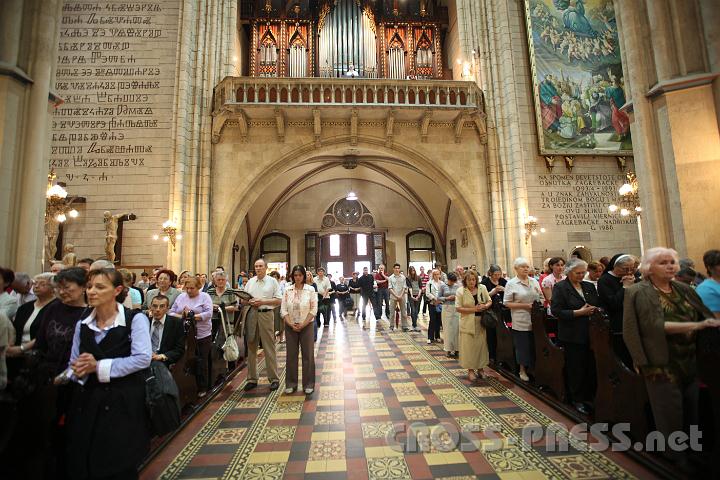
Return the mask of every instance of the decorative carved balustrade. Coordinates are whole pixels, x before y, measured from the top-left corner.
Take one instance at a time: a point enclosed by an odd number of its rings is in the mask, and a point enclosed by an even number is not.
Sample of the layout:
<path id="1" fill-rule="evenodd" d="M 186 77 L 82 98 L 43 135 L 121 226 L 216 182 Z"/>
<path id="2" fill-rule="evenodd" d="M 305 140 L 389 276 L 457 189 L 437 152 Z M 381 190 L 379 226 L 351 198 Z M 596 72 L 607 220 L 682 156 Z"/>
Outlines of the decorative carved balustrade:
<path id="1" fill-rule="evenodd" d="M 259 105 L 276 106 L 292 106 L 296 105 L 309 106 L 383 106 L 396 108 L 411 107 L 442 109 L 473 109 L 483 111 L 483 93 L 473 81 L 367 79 L 350 78 L 346 79 L 330 78 L 290 78 L 226 77 L 215 87 L 213 113 L 217 114 L 226 107 Z"/>

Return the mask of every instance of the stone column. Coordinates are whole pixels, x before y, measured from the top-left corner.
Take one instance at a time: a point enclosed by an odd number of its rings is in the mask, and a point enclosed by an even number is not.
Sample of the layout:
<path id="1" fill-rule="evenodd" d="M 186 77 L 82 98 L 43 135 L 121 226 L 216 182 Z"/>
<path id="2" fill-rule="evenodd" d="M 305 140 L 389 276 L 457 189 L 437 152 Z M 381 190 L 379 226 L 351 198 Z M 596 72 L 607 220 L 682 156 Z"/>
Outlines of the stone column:
<path id="1" fill-rule="evenodd" d="M 45 207 L 45 191 L 47 183 L 47 159 L 49 152 L 49 123 L 48 100 L 50 94 L 53 68 L 56 61 L 57 43 L 57 31 L 62 4 L 61 0 L 48 0 L 34 3 L 33 16 L 37 19 L 33 33 L 33 50 L 30 71 L 34 81 L 29 97 L 24 144 L 24 159 L 21 177 L 19 206 L 23 212 L 23 219 L 18 226 L 18 243 L 15 264 L 17 270 L 33 272 L 41 270 L 43 265 L 42 249 L 44 244 L 43 223 Z"/>
<path id="2" fill-rule="evenodd" d="M 2 171 L 4 179 L 0 185 L 9 193 L 2 196 L 4 209 L 0 214 L 0 224 L 6 233 L 0 237 L 0 258 L 2 263 L 15 269 L 33 273 L 41 272 L 43 265 L 45 191 L 47 176 L 47 159 L 49 152 L 49 99 L 51 92 L 52 74 L 56 60 L 57 36 L 62 1 L 58 0 L 36 1 L 12 0 L 3 4 L 0 23 L 0 60 L 3 72 L 0 82 L 1 111 L 3 124 Z"/>
<path id="3" fill-rule="evenodd" d="M 171 174 L 170 217 L 177 221 L 183 235 L 175 252 L 169 251 L 168 263 L 172 268 L 180 267 L 199 272 L 209 271 L 211 254 L 209 247 L 211 243 L 209 224 L 211 192 L 209 186 L 211 163 L 212 96 L 214 87 L 225 75 L 236 75 L 233 58 L 237 54 L 234 49 L 237 13 L 235 3 L 219 0 L 185 0 L 179 35 L 180 46 L 179 79 L 176 95 L 175 127 L 178 132 Z"/>
<path id="4" fill-rule="evenodd" d="M 627 79 L 632 91 L 632 121 L 631 125 L 644 219 L 644 243 L 646 247 L 667 246 L 674 248 L 684 257 L 689 256 L 699 264 L 704 250 L 716 247 L 720 229 L 717 222 L 707 222 L 713 215 L 712 208 L 720 203 L 720 186 L 715 179 L 720 178 L 720 136 L 718 129 L 717 99 L 713 96 L 713 83 L 717 81 L 717 73 L 709 71 L 710 59 L 703 22 L 696 2 L 618 0 L 615 5 L 623 27 L 620 31 L 627 56 Z"/>

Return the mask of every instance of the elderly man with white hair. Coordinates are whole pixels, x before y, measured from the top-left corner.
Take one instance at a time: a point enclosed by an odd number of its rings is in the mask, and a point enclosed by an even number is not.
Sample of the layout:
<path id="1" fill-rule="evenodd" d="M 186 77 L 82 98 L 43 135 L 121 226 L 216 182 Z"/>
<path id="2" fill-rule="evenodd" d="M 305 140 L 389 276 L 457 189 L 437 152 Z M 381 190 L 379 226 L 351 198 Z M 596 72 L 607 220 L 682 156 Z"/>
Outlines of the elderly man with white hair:
<path id="1" fill-rule="evenodd" d="M 623 334 L 635 367 L 644 378 L 657 429 L 667 438 L 673 432 L 683 431 L 686 426 L 698 424 L 698 398 L 699 388 L 697 376 L 696 335 L 699 330 L 720 327 L 720 322 L 705 305 L 692 287 L 674 280 L 679 267 L 679 258 L 676 250 L 660 247 L 648 249 L 642 259 L 640 269 L 644 280 L 625 289 L 624 304 Z M 665 452 L 681 468 L 686 465 L 687 459 L 682 452 Z"/>
<path id="2" fill-rule="evenodd" d="M 33 281 L 27 273 L 19 272 L 15 274 L 15 278 L 11 285 L 13 291 L 11 294 L 17 301 L 19 307 L 26 303 L 34 301 L 37 298 L 34 294 L 32 289 L 33 285 Z"/>

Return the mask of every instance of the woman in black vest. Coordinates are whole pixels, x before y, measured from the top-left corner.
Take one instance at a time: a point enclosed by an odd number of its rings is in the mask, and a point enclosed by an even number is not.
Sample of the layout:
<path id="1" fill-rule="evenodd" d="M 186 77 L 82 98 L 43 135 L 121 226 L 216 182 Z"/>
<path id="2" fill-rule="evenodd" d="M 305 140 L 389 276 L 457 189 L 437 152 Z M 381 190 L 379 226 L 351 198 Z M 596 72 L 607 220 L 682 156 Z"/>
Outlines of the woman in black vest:
<path id="1" fill-rule="evenodd" d="M 77 383 L 68 415 L 68 461 L 70 477 L 76 479 L 91 479 L 100 478 L 127 479 L 138 478 L 137 468 L 148 452 L 150 436 L 146 420 L 144 371 L 151 363 L 150 323 L 145 315 L 125 309 L 121 304 L 128 293 L 120 273 L 113 269 L 103 269 L 89 272 L 87 295 L 89 304 L 93 309 L 89 316 L 78 323 L 75 332 L 70 361 L 71 379 Z"/>

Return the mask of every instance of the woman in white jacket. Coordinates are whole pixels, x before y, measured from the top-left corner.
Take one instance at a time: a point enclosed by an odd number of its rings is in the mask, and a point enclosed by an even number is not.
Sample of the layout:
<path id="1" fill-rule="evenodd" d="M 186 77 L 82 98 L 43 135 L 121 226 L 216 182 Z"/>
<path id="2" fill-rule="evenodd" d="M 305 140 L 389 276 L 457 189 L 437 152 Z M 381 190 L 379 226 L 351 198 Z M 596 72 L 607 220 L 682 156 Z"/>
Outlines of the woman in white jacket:
<path id="1" fill-rule="evenodd" d="M 292 284 L 287 286 L 283 295 L 281 306 L 281 315 L 285 325 L 286 349 L 287 356 L 286 365 L 286 394 L 292 394 L 297 390 L 298 382 L 298 350 L 302 349 L 302 375 L 304 394 L 309 395 L 313 393 L 315 382 L 314 333 L 313 323 L 318 309 L 318 297 L 314 288 L 306 283 L 306 269 L 300 265 L 295 265 L 291 272 Z"/>

